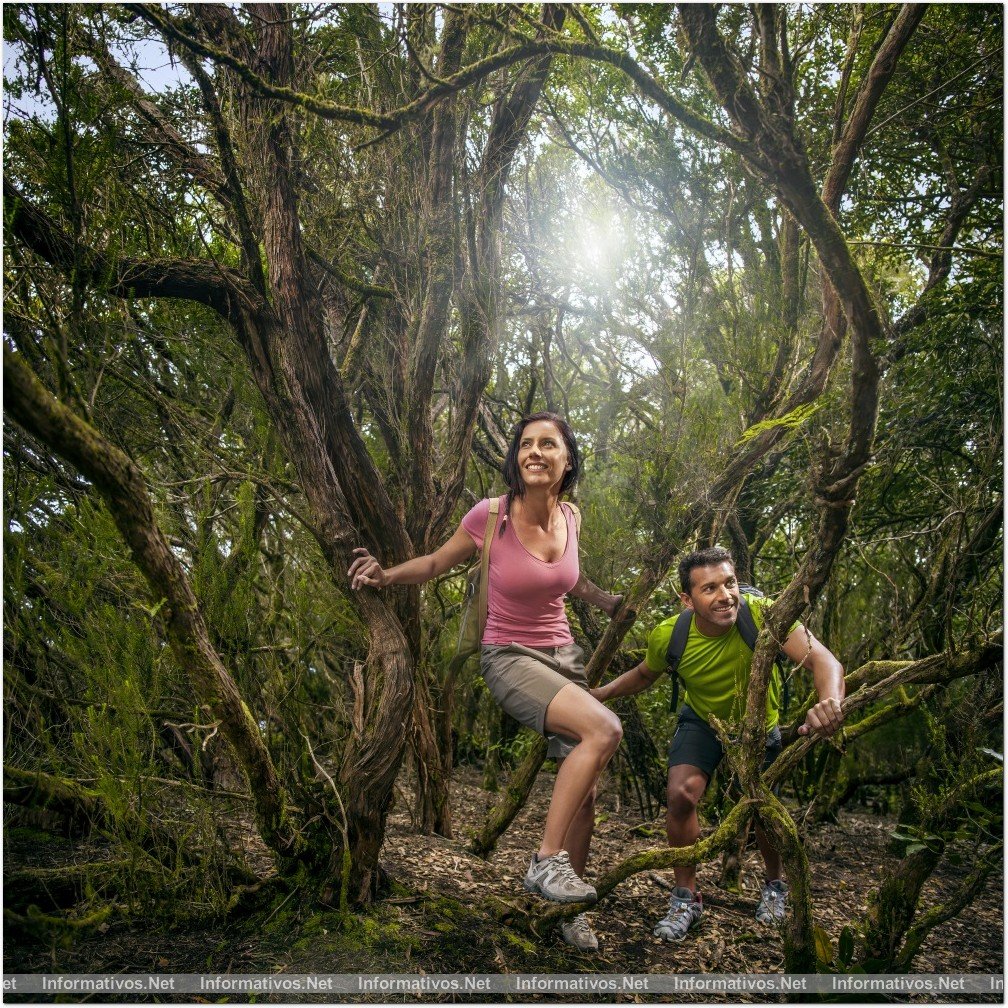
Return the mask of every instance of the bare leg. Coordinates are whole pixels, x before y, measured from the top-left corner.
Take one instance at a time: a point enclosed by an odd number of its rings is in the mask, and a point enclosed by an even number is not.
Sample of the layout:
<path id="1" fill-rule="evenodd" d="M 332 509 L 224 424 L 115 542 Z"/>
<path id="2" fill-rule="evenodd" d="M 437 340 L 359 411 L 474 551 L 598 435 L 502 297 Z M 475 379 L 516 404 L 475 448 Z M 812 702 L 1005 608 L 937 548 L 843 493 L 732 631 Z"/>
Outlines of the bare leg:
<path id="1" fill-rule="evenodd" d="M 583 879 L 594 827 L 595 805 L 597 788 L 593 787 L 577 812 L 569 827 L 563 842 L 563 848 L 568 852 L 572 866 L 577 874 Z"/>
<path id="2" fill-rule="evenodd" d="M 669 847 L 684 847 L 693 845 L 700 837 L 700 827 L 696 809 L 709 780 L 705 772 L 699 768 L 688 764 L 680 764 L 670 768 L 668 779 L 666 825 Z M 676 885 L 696 892 L 696 866 L 674 867 Z"/>
<path id="3" fill-rule="evenodd" d="M 755 833 L 758 845 L 762 855 L 766 870 L 766 882 L 782 879 L 782 861 L 779 853 L 772 845 L 769 839 L 761 827 L 757 824 L 755 828 Z"/>
<path id="4" fill-rule="evenodd" d="M 592 792 L 601 772 L 618 747 L 622 736 L 622 728 L 618 717 L 576 684 L 571 683 L 560 690 L 547 709 L 545 727 L 549 732 L 579 739 L 578 744 L 559 766 L 539 852 L 539 857 L 549 857 L 563 848 L 572 824 L 578 816 L 587 817 L 581 808 Z M 575 828 L 575 839 L 585 831 L 582 825 Z M 582 840 L 585 858 L 587 854 L 587 844 Z"/>

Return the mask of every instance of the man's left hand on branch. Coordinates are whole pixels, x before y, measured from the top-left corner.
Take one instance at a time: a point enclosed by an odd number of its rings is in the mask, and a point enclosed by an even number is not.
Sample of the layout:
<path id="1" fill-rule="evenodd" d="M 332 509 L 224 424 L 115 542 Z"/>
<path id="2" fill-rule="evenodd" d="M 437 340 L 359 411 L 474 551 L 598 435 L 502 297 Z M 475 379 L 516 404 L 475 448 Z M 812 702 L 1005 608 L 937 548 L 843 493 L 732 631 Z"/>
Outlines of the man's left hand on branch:
<path id="1" fill-rule="evenodd" d="M 844 713 L 839 700 L 834 697 L 829 697 L 820 701 L 809 710 L 804 723 L 797 729 L 800 735 L 806 736 L 814 733 L 822 737 L 829 737 L 836 733 L 842 726 L 844 721 Z"/>
<path id="2" fill-rule="evenodd" d="M 846 692 L 843 667 L 834 655 L 805 626 L 798 624 L 789 635 L 783 646 L 784 652 L 792 661 L 812 671 L 815 689 L 820 699 L 807 713 L 805 721 L 798 729 L 798 733 L 803 736 L 814 734 L 820 737 L 831 737 L 843 726 L 844 715 L 841 705 Z"/>

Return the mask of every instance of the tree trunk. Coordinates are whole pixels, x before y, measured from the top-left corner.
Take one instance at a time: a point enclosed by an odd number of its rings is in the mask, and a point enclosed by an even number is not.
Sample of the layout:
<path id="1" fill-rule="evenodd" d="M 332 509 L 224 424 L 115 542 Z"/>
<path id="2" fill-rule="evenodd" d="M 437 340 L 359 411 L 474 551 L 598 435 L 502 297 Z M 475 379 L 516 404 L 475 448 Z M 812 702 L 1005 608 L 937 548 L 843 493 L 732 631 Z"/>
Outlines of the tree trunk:
<path id="1" fill-rule="evenodd" d="M 944 852 L 947 842 L 944 835 L 965 803 L 976 799 L 1001 801 L 1002 771 L 992 770 L 973 778 L 962 785 L 921 821 L 921 832 L 929 837 L 922 848 L 906 855 L 899 864 L 889 871 L 871 898 L 864 922 L 864 957 L 876 972 L 890 972 L 900 960 L 901 944 L 913 921 L 923 887 L 934 871 Z"/>
<path id="2" fill-rule="evenodd" d="M 414 762 L 417 778 L 415 812 L 419 831 L 426 835 L 436 834 L 449 839 L 453 837 L 450 804 L 450 786 L 452 767 L 452 746 L 450 713 L 434 706 L 448 706 L 443 699 L 435 701 L 430 691 L 431 677 L 419 673 L 416 682 L 416 694 L 413 711 L 414 732 L 413 743 Z"/>

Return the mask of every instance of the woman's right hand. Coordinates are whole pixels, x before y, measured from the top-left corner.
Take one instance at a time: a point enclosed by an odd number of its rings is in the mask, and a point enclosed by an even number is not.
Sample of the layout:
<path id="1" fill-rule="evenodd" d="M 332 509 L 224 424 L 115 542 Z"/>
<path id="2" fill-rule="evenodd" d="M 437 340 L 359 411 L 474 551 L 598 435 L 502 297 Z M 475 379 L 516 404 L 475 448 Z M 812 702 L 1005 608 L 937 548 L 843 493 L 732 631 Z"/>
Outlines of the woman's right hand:
<path id="1" fill-rule="evenodd" d="M 351 580 L 351 588 L 356 590 L 365 585 L 376 588 L 384 588 L 389 582 L 388 576 L 375 559 L 366 548 L 357 548 L 352 551 L 355 556 L 347 573 Z"/>

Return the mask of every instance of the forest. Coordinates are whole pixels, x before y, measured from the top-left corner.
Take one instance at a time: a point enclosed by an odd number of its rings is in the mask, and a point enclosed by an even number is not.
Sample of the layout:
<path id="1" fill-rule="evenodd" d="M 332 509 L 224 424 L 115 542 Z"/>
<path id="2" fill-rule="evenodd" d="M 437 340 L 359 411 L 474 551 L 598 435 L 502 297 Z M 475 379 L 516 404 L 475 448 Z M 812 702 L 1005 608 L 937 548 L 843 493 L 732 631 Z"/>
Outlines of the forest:
<path id="1" fill-rule="evenodd" d="M 4 4 L 4 971 L 427 972 L 1003 972 L 1003 7 L 995 4 Z M 778 640 L 801 619 L 846 670 L 845 729 L 828 741 L 796 732 L 816 698 L 807 669 L 789 668 L 780 759 L 762 774 L 760 716 L 747 716 L 701 807 L 704 836 L 690 849 L 664 846 L 665 754 L 672 728 L 669 681 L 614 704 L 625 736 L 602 780 L 592 872 L 603 951 L 593 959 L 558 942 L 557 926 L 580 909 L 529 898 L 519 885 L 554 771 L 543 740 L 501 713 L 473 661 L 454 662 L 464 587 L 461 567 L 422 587 L 351 591 L 346 571 L 358 546 L 390 565 L 437 549 L 477 500 L 505 492 L 500 467 L 516 420 L 541 409 L 567 417 L 581 446 L 581 570 L 624 600 L 612 618 L 568 598 L 569 620 L 594 686 L 637 664 L 652 627 L 679 611 L 676 563 L 690 548 L 727 546 L 741 578 L 774 600 L 753 657 L 747 710 L 763 708 Z M 708 927 L 674 948 L 650 937 L 674 866 L 696 862 L 710 898 Z M 792 908 L 779 932 L 752 921 L 755 820 L 782 852 Z"/>

